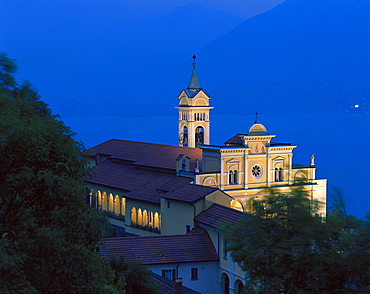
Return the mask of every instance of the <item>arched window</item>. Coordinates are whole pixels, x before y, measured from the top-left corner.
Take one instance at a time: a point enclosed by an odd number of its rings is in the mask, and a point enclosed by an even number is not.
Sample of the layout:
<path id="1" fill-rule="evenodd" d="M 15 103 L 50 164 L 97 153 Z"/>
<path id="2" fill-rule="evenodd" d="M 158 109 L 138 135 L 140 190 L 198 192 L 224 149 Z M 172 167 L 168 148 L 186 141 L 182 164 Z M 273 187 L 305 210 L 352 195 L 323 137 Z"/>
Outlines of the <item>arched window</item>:
<path id="1" fill-rule="evenodd" d="M 147 210 L 144 210 L 143 213 L 143 224 L 144 226 L 148 226 L 149 222 L 148 224 L 148 214 Z"/>
<path id="2" fill-rule="evenodd" d="M 233 175 L 233 171 L 230 170 L 229 173 L 229 184 L 233 184 L 234 182 L 233 183 L 234 178 Z"/>
<path id="3" fill-rule="evenodd" d="M 183 130 L 183 142 L 182 142 L 184 147 L 187 147 L 188 145 L 188 128 L 185 126 Z"/>
<path id="4" fill-rule="evenodd" d="M 159 231 L 160 227 L 160 220 L 158 212 L 155 212 L 154 215 L 154 228 L 158 229 Z"/>
<path id="5" fill-rule="evenodd" d="M 99 189 L 97 192 L 96 202 L 97 200 L 97 209 L 101 209 L 101 193 Z"/>
<path id="6" fill-rule="evenodd" d="M 153 213 L 152 211 L 148 211 L 148 223 L 149 227 L 153 227 L 153 220 L 154 216 L 153 218 Z"/>
<path id="7" fill-rule="evenodd" d="M 203 145 L 204 143 L 204 128 L 200 126 L 199 125 L 196 129 L 195 134 L 195 139 L 196 147 L 199 147 Z"/>
<path id="8" fill-rule="evenodd" d="M 284 180 L 283 175 L 283 170 L 280 166 L 279 171 L 279 181 L 283 181 Z"/>
<path id="9" fill-rule="evenodd" d="M 134 224 L 138 223 L 137 222 L 137 214 L 136 209 L 134 206 L 131 210 L 131 222 Z"/>
<path id="10" fill-rule="evenodd" d="M 244 210 L 242 205 L 240 201 L 234 199 L 234 201 L 233 199 L 230 203 L 230 207 L 236 210 L 241 211 L 243 212 Z"/>
<path id="11" fill-rule="evenodd" d="M 102 197 L 102 210 L 107 210 L 108 206 L 107 208 L 108 200 L 107 193 L 105 192 L 103 192 Z"/>
<path id="12" fill-rule="evenodd" d="M 140 207 L 137 211 L 137 224 L 139 225 L 143 225 L 143 214 L 141 209 Z"/>
<path id="13" fill-rule="evenodd" d="M 234 182 L 233 180 L 234 184 L 237 184 L 238 182 L 238 171 L 236 170 L 235 169 L 233 174 Z"/>
<path id="14" fill-rule="evenodd" d="M 116 214 L 120 214 L 122 213 L 121 210 L 121 200 L 119 195 L 115 195 L 114 202 L 114 211 Z"/>
<path id="15" fill-rule="evenodd" d="M 301 170 L 297 172 L 296 172 L 294 176 L 294 181 L 297 182 L 303 182 L 307 180 L 306 174 L 302 171 Z"/>
<path id="16" fill-rule="evenodd" d="M 230 292 L 229 288 L 230 284 L 228 275 L 225 273 L 224 272 L 221 276 L 221 288 L 222 286 L 221 293 L 224 294 L 229 294 Z"/>
<path id="17" fill-rule="evenodd" d="M 238 279 L 235 281 L 234 288 L 234 293 L 239 294 L 245 293 L 244 292 L 244 286 L 242 282 L 240 282 L 242 281 Z"/>
<path id="18" fill-rule="evenodd" d="M 229 184 L 237 184 L 238 182 L 238 171 L 236 170 L 232 171 L 234 170 L 230 170 L 229 173 Z"/>
<path id="19" fill-rule="evenodd" d="M 112 193 L 109 193 L 108 202 L 108 209 L 106 210 L 110 211 L 114 211 L 114 197 Z"/>
<path id="20" fill-rule="evenodd" d="M 126 209 L 125 211 L 126 207 L 126 201 L 125 197 L 122 197 L 121 195 L 121 212 L 119 212 L 123 215 L 126 215 Z"/>

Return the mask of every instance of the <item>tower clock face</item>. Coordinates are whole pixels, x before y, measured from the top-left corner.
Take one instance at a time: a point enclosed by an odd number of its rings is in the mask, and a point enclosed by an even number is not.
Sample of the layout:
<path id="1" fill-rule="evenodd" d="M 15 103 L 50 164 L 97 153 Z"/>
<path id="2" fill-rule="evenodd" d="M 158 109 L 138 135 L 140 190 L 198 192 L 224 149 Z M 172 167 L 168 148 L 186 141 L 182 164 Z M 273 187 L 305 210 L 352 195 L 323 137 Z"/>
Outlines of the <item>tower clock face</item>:
<path id="1" fill-rule="evenodd" d="M 255 179 L 259 179 L 262 175 L 262 167 L 260 165 L 256 164 L 252 167 L 251 171 L 252 175 Z"/>

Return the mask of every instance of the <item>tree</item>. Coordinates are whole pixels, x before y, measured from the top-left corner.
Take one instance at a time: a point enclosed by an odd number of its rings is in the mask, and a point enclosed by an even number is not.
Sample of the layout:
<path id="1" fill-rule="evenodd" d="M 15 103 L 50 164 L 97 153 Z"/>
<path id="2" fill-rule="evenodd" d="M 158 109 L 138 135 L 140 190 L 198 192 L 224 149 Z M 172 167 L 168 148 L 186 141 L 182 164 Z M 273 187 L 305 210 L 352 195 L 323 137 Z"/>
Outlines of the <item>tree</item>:
<path id="1" fill-rule="evenodd" d="M 29 83 L 17 84 L 13 75 L 16 70 L 15 63 L 4 54 L 0 54 L 0 221 L 0 293 L 124 293 L 122 281 L 114 284 L 115 273 L 96 251 L 97 245 L 104 233 L 104 217 L 91 209 L 85 202 L 84 180 L 91 174 L 87 162 L 86 151 L 83 145 L 73 139 L 73 133 L 40 99 L 38 93 Z"/>
<path id="2" fill-rule="evenodd" d="M 346 217 L 343 208 L 337 207 L 324 220 L 316 215 L 318 204 L 308 200 L 307 194 L 298 186 L 296 190 L 290 195 L 280 194 L 273 190 L 269 190 L 269 195 L 262 200 L 253 200 L 251 204 L 254 209 L 254 214 L 246 214 L 234 228 L 229 224 L 222 225 L 222 231 L 228 239 L 230 244 L 227 250 L 231 251 L 233 259 L 242 264 L 242 268 L 246 273 L 246 285 L 247 293 L 367 293 L 370 289 L 370 247 L 369 243 L 370 229 L 368 221 L 361 221 L 353 217 Z"/>
<path id="3" fill-rule="evenodd" d="M 127 261 L 122 257 L 112 257 L 110 260 L 110 266 L 114 269 L 116 274 L 116 278 L 123 278 L 126 282 L 125 290 L 127 294 L 161 294 L 161 288 L 153 282 L 154 281 L 150 278 L 150 274 L 148 269 L 138 261 Z"/>

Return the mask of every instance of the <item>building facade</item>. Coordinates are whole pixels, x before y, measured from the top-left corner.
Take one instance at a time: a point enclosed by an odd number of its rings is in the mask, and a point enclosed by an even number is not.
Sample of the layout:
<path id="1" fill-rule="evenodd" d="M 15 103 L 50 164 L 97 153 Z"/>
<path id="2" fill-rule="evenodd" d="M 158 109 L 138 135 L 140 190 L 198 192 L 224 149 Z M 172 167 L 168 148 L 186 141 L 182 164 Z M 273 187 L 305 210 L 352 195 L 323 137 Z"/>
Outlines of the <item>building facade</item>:
<path id="1" fill-rule="evenodd" d="M 147 238 L 145 242 L 159 242 L 163 234 L 168 242 L 174 242 L 178 239 L 185 241 L 195 237 L 188 234 L 201 228 L 211 241 L 216 257 L 209 261 L 194 259 L 177 258 L 173 253 L 175 249 L 167 248 L 163 254 L 172 256 L 171 262 L 167 262 L 158 257 L 155 264 L 146 264 L 157 274 L 171 278 L 183 276 L 184 285 L 200 292 L 222 294 L 241 293 L 245 274 L 225 250 L 227 242 L 218 229 L 219 223 L 225 220 L 235 225 L 244 212 L 251 212 L 251 202 L 266 196 L 272 188 L 275 193 L 289 194 L 297 187 L 304 190 L 309 198 L 321 203 L 319 213 L 324 217 L 326 210 L 326 179 L 317 179 L 315 161 L 313 154 L 307 166 L 293 165 L 294 144 L 274 142 L 275 135 L 269 134 L 265 126 L 256 119 L 246 133 L 239 133 L 229 139 L 221 146 L 211 145 L 210 130 L 210 96 L 200 85 L 196 71 L 195 55 L 194 57 L 192 74 L 187 88 L 182 90 L 178 97 L 178 132 L 179 146 L 174 146 L 113 139 L 92 148 L 91 165 L 96 166 L 97 172 L 86 182 L 91 194 L 88 201 L 95 208 L 108 211 L 120 219 L 111 218 L 112 223 L 123 228 L 128 233 Z M 130 240 L 145 240 L 137 237 L 133 239 L 120 239 L 121 249 L 126 252 Z M 187 244 L 187 250 L 202 250 L 201 244 Z M 202 281 L 195 279 L 197 272 L 203 276 Z M 140 259 L 146 256 L 138 254 L 135 258 Z M 210 268 L 207 272 L 202 272 L 202 268 Z M 108 252 L 106 254 L 114 254 L 115 250 Z M 213 292 L 206 291 L 208 286 Z M 182 239 L 178 235 L 187 235 Z"/>
<path id="2" fill-rule="evenodd" d="M 268 188 L 273 188 L 278 193 L 291 193 L 298 184 L 307 194 L 310 200 L 319 202 L 319 214 L 325 216 L 326 208 L 327 179 L 316 179 L 316 167 L 313 153 L 307 166 L 293 165 L 293 152 L 296 147 L 288 143 L 273 142 L 276 135 L 269 134 L 265 126 L 258 121 L 258 113 L 256 113 L 256 119 L 246 134 L 242 133 L 237 134 L 225 142 L 224 146 L 210 145 L 210 108 L 210 97 L 205 90 L 201 88 L 196 71 L 195 55 L 191 77 L 187 88 L 181 91 L 178 97 L 179 101 L 178 111 L 179 117 L 178 125 L 179 133 L 179 146 L 185 146 L 196 147 L 202 149 L 202 166 L 194 172 L 195 184 L 206 186 L 215 187 L 225 192 L 234 199 L 230 206 L 241 211 L 250 212 L 250 204 L 252 199 L 261 198 L 268 193 Z"/>

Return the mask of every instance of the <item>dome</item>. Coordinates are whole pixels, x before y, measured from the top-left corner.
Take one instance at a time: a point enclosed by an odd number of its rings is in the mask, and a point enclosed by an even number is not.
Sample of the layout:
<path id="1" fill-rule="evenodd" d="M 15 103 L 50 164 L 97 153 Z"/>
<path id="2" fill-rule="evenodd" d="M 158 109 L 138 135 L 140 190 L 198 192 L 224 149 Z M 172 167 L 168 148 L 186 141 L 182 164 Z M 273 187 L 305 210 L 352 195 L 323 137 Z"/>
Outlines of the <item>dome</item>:
<path id="1" fill-rule="evenodd" d="M 254 123 L 250 129 L 249 128 L 248 135 L 253 136 L 268 135 L 266 128 L 262 124 L 258 123 L 255 123 L 255 125 Z"/>

